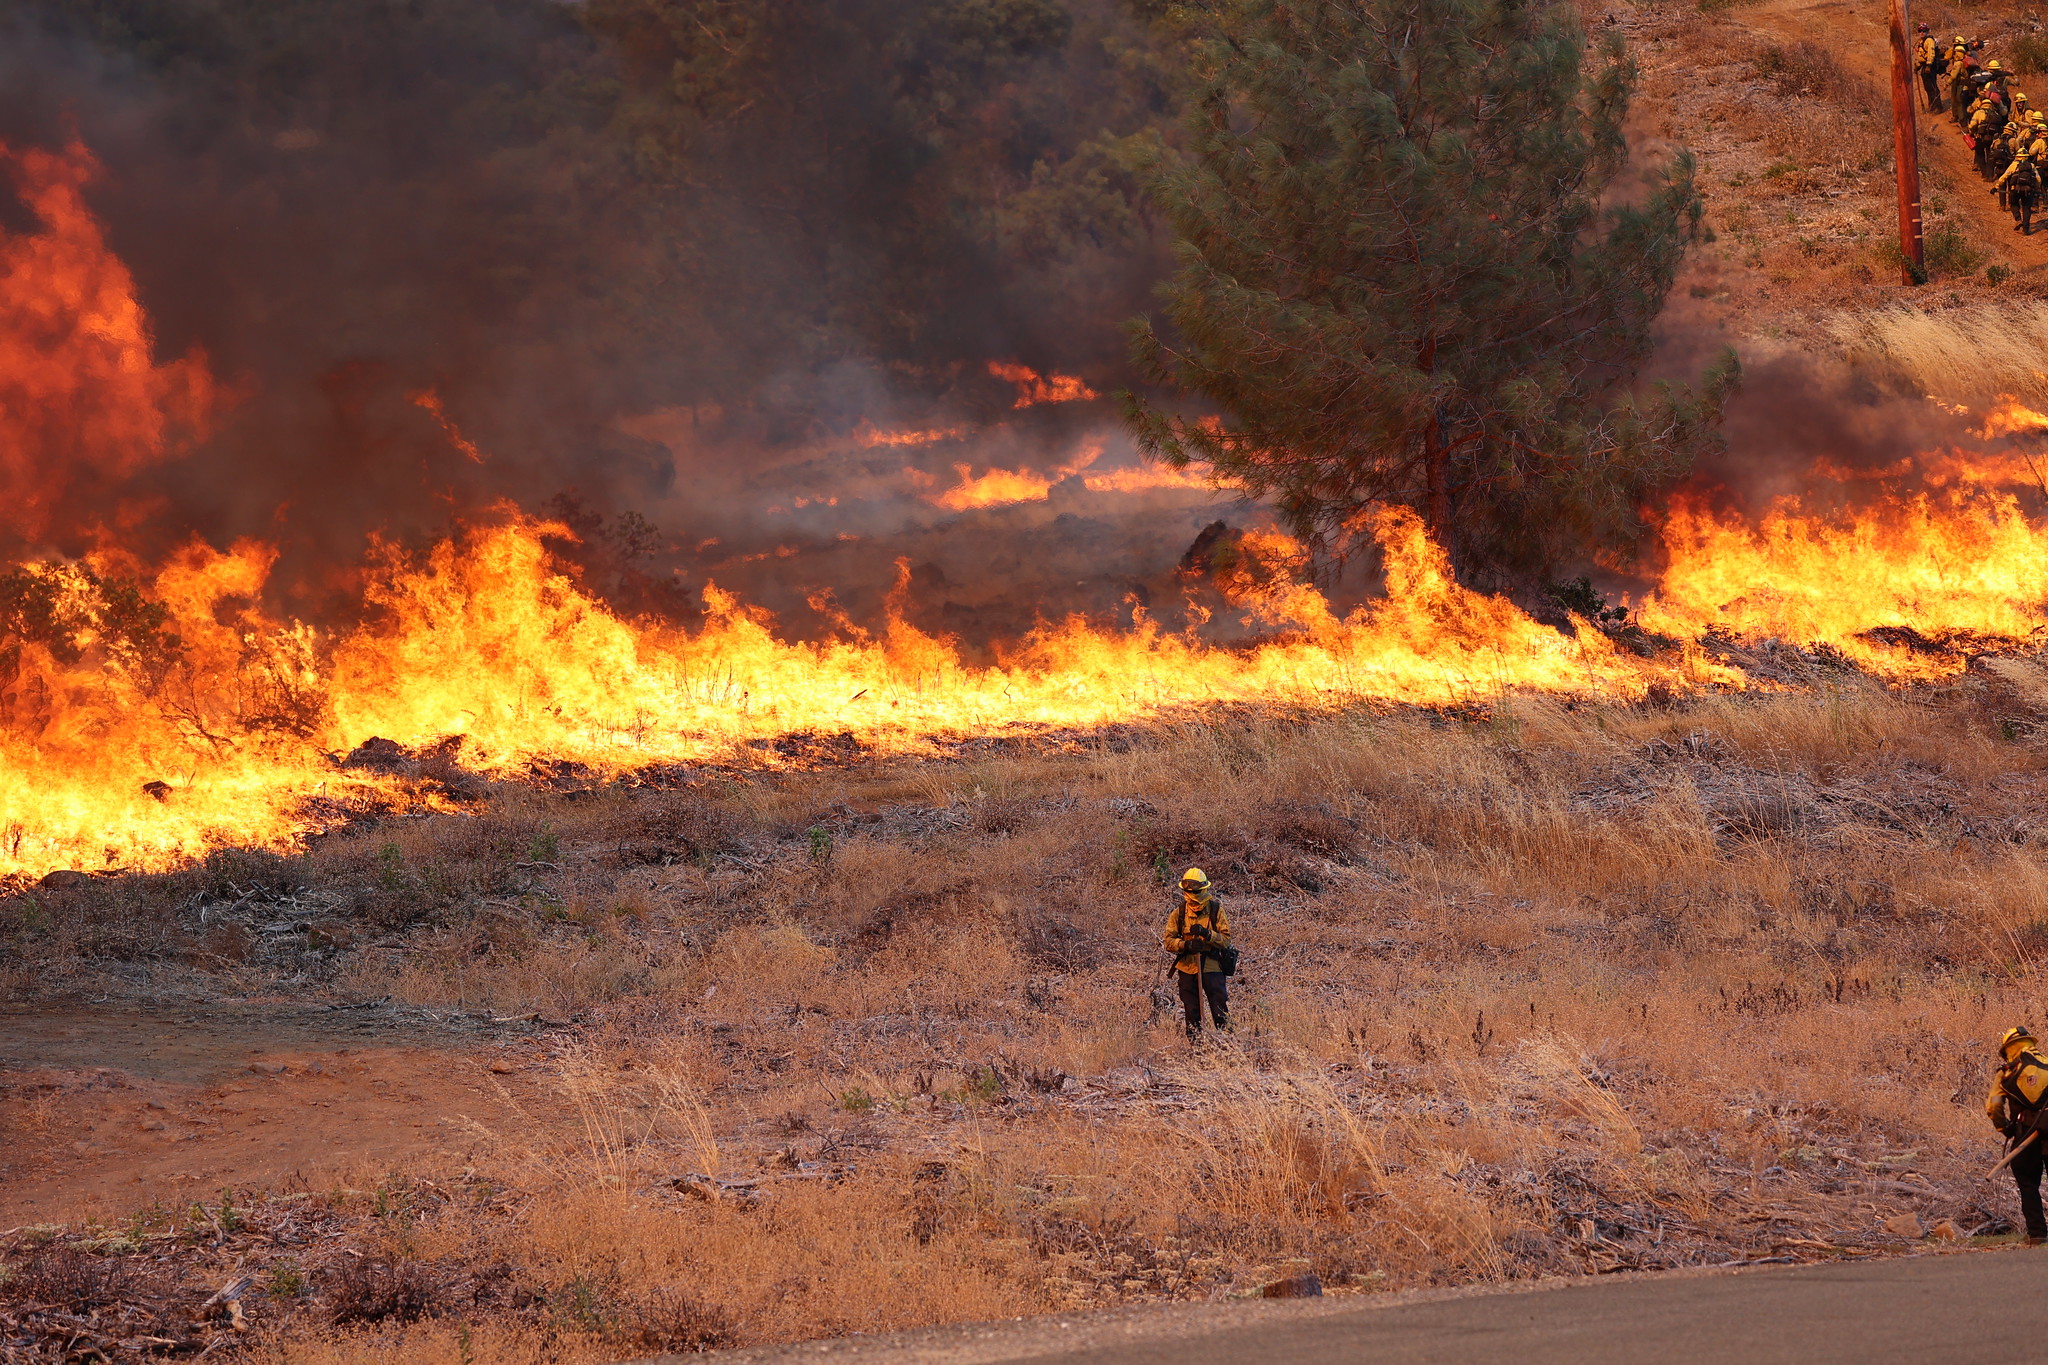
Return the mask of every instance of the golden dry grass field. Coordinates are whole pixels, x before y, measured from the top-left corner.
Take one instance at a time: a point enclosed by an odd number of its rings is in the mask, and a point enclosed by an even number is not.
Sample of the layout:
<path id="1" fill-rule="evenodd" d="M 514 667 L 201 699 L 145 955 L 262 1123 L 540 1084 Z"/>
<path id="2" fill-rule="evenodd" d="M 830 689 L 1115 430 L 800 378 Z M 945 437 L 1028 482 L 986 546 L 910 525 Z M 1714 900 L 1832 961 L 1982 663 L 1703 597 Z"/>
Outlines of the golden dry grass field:
<path id="1" fill-rule="evenodd" d="M 20 1321 L 61 1298 L 112 1342 L 225 1330 L 224 1305 L 190 1317 L 213 1290 L 248 1275 L 235 1351 L 277 1360 L 585 1360 L 1245 1290 L 1306 1266 L 1336 1292 L 1733 1261 L 1864 1256 L 2009 1233 L 2011 1186 L 1978 1178 L 1999 1150 L 1978 1108 L 1997 1033 L 2037 1014 L 2048 914 L 2042 806 L 2048 671 L 1992 659 L 1949 686 L 1901 692 L 1817 670 L 1808 689 L 1634 709 L 1509 700 L 1474 712 L 1222 717 L 1078 744 L 896 766 L 733 772 L 681 791 L 486 789 L 472 815 L 400 820 L 333 837 L 302 858 L 225 854 L 190 872 L 29 890 L 3 903 L 18 1002 L 122 983 L 132 996 L 383 999 L 442 1018 L 542 1016 L 516 1054 L 531 1086 L 447 1141 L 341 1175 L 125 1189 L 65 1222 L 10 1233 L 1 1301 Z M 1245 951 L 1233 1035 L 1192 1049 L 1157 1003 L 1168 872 L 1194 861 L 1217 878 Z M 52 1074 L 8 1090 L 10 1136 L 61 1138 L 85 1099 Z M 465 1047 L 443 1042 L 448 1077 L 464 1069 Z"/>

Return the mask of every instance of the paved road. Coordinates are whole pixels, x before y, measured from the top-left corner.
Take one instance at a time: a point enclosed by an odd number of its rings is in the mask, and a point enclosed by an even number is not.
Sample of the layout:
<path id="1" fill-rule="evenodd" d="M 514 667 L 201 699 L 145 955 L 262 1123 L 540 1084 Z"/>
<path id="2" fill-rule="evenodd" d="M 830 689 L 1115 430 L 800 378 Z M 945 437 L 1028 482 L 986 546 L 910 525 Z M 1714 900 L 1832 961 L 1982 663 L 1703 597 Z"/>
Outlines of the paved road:
<path id="1" fill-rule="evenodd" d="M 2038 1308 L 2048 1281 L 2048 1252 L 2008 1251 L 1721 1273 L 1680 1273 L 1573 1282 L 1527 1291 L 1407 1299 L 1205 1306 L 1137 1314 L 1072 1315 L 727 1354 L 733 1365 L 988 1365 L 1027 1360 L 1039 1365 L 1579 1365 L 1628 1362 L 1674 1365 L 2000 1365 L 2048 1361 L 2048 1325 Z"/>

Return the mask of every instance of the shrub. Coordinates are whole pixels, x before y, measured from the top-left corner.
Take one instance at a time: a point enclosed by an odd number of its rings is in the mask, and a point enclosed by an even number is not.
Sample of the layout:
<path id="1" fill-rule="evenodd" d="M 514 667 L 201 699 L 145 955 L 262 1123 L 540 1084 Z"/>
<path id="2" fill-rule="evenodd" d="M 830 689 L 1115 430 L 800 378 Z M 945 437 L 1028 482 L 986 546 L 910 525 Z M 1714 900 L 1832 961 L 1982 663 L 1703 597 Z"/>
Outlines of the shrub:
<path id="1" fill-rule="evenodd" d="M 1984 253 L 1972 245 L 1959 227 L 1954 222 L 1943 222 L 1924 236 L 1924 257 L 1929 275 L 1951 276 L 1972 274 L 1984 260 Z"/>

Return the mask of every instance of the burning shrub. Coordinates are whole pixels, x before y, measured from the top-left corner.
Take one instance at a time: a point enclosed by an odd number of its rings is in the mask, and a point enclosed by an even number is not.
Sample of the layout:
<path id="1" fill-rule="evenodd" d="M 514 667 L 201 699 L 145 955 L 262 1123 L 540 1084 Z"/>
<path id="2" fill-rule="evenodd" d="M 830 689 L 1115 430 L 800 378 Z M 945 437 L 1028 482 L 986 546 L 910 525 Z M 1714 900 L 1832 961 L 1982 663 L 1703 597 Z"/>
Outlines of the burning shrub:
<path id="1" fill-rule="evenodd" d="M 86 660 L 89 655 L 130 677 L 144 693 L 154 692 L 179 656 L 180 640 L 169 629 L 169 610 L 146 597 L 132 580 L 101 577 L 80 565 L 29 564 L 0 573 L 0 730 L 35 736 L 50 723 L 54 674 Z"/>

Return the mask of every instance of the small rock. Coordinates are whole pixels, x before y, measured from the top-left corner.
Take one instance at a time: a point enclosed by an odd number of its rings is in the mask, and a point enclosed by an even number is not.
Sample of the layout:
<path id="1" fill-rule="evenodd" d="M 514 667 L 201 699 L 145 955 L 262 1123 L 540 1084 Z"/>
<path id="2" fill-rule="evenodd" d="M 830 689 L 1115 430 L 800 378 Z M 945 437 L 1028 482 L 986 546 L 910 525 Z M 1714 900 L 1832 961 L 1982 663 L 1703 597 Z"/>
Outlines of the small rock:
<path id="1" fill-rule="evenodd" d="M 1961 1239 L 1963 1233 L 1951 1219 L 1944 1219 L 1935 1224 L 1929 1235 L 1938 1240 L 1945 1241 L 1955 1241 Z"/>
<path id="2" fill-rule="evenodd" d="M 142 1119 L 139 1126 L 142 1131 L 157 1132 L 166 1130 L 167 1124 L 163 1120 L 151 1117 Z"/>
<path id="3" fill-rule="evenodd" d="M 1909 1212 L 1886 1219 L 1884 1226 L 1887 1231 L 1899 1237 L 1916 1239 L 1924 1235 L 1924 1228 L 1918 1216 Z"/>
<path id="4" fill-rule="evenodd" d="M 1274 1281 L 1263 1286 L 1259 1296 L 1263 1298 L 1302 1298 L 1323 1296 L 1323 1289 L 1319 1277 L 1311 1271 L 1304 1274 Z"/>
<path id="5" fill-rule="evenodd" d="M 40 879 L 39 885 L 41 889 L 55 891 L 74 889 L 91 883 L 92 879 L 88 874 L 74 870 L 60 869 L 48 873 Z"/>
<path id="6" fill-rule="evenodd" d="M 256 1061 L 248 1064 L 247 1070 L 254 1074 L 276 1076 L 284 1074 L 288 1069 L 286 1065 L 282 1063 Z"/>
<path id="7" fill-rule="evenodd" d="M 160 803 L 168 802 L 174 790 L 171 785 L 160 780 L 153 780 L 142 784 L 142 791 Z"/>
<path id="8" fill-rule="evenodd" d="M 505 1075 L 514 1073 L 517 1068 L 511 1062 L 501 1059 L 490 1061 L 488 1068 L 493 1074 Z"/>

